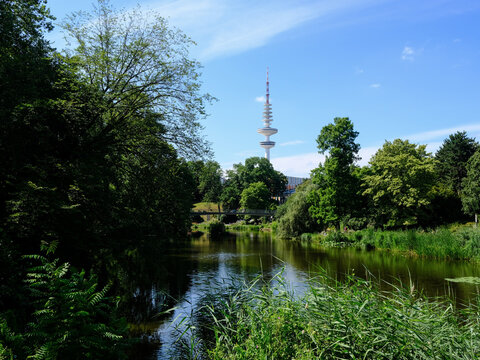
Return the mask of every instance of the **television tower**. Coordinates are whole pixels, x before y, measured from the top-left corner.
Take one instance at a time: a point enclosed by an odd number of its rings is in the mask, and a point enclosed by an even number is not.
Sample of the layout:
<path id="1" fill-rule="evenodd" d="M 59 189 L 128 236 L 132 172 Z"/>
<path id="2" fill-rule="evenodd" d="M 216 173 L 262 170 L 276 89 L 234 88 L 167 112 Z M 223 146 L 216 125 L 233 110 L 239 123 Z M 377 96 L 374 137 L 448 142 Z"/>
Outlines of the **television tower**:
<path id="1" fill-rule="evenodd" d="M 275 142 L 270 141 L 270 136 L 276 134 L 278 130 L 270 127 L 270 123 L 274 120 L 272 118 L 271 105 L 269 101 L 269 72 L 267 66 L 266 94 L 266 100 L 264 105 L 264 109 L 263 116 L 264 127 L 257 130 L 257 132 L 266 137 L 265 141 L 260 141 L 260 146 L 265 149 L 265 158 L 270 159 L 270 149 L 275 146 Z"/>

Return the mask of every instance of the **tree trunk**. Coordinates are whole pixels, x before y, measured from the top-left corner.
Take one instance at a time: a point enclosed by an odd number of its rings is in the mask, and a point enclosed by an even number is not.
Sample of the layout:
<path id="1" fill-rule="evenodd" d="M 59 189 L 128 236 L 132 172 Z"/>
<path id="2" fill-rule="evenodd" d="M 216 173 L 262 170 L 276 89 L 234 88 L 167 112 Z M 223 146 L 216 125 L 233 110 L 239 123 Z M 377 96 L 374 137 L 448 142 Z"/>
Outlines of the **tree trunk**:
<path id="1" fill-rule="evenodd" d="M 475 213 L 475 227 L 479 226 L 478 225 L 478 215 L 479 214 Z"/>

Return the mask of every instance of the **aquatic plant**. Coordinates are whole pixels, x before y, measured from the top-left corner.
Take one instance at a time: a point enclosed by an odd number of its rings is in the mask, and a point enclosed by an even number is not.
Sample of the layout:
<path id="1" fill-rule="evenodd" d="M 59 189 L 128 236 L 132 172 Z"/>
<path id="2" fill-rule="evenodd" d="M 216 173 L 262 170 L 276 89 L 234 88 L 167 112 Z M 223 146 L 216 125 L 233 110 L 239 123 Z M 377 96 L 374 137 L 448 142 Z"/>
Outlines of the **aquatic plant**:
<path id="1" fill-rule="evenodd" d="M 260 278 L 243 286 L 235 292 L 217 293 L 196 312 L 203 321 L 193 321 L 191 330 L 195 332 L 195 337 L 201 344 L 203 357 L 214 359 L 382 359 L 472 359 L 480 357 L 480 328 L 477 305 L 472 305 L 459 311 L 448 298 L 429 299 L 416 292 L 413 286 L 395 285 L 393 292 L 385 293 L 380 291 L 376 281 L 366 281 L 350 276 L 345 283 L 340 283 L 320 274 L 302 296 L 295 295 L 278 274 L 270 282 L 265 282 Z"/>

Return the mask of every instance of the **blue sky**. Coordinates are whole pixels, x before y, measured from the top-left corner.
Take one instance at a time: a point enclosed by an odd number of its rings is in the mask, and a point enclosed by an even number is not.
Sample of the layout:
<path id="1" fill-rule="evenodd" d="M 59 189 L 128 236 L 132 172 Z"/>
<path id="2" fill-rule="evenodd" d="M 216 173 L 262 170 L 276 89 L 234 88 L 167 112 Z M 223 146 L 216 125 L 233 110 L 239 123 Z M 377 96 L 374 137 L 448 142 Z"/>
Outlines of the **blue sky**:
<path id="1" fill-rule="evenodd" d="M 270 86 L 273 120 L 272 126 L 280 131 L 270 138 L 278 144 L 271 150 L 271 160 L 276 169 L 292 176 L 306 176 L 324 158 L 317 154 L 316 139 L 322 127 L 337 117 L 349 117 L 359 133 L 361 164 L 367 164 L 370 157 L 387 140 L 401 138 L 428 145 L 428 149 L 434 153 L 448 135 L 459 130 L 465 130 L 472 137 L 480 138 L 480 0 L 326 0 L 320 1 L 252 0 L 151 0 L 140 2 L 141 8 L 147 11 L 155 10 L 168 19 L 171 25 L 180 28 L 198 44 L 191 51 L 192 56 L 201 62 L 203 89 L 220 100 L 208 108 L 209 116 L 205 122 L 205 135 L 212 144 L 216 160 L 226 169 L 250 156 L 264 156 L 264 150 L 257 144 L 264 138 L 255 131 L 263 126 L 262 117 L 266 67 L 270 67 Z M 72 11 L 92 9 L 92 1 L 49 0 L 48 5 L 59 21 Z M 113 0 L 114 7 L 127 9 L 136 6 L 137 1 Z M 47 36 L 60 48 L 64 46 L 59 29 Z"/>

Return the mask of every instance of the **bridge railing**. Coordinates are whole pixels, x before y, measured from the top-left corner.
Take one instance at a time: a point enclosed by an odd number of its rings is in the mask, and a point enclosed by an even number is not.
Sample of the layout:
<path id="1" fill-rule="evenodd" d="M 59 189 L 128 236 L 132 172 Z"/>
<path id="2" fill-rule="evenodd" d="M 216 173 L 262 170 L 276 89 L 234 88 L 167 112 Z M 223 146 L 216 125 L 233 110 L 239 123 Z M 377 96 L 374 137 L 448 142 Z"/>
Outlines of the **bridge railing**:
<path id="1" fill-rule="evenodd" d="M 268 216 L 272 216 L 275 214 L 275 210 L 256 209 L 237 209 L 239 210 L 217 211 L 196 211 L 192 210 L 191 213 L 193 215 L 213 215 L 217 214 L 221 215 L 225 214 L 226 215 L 245 215 Z"/>

